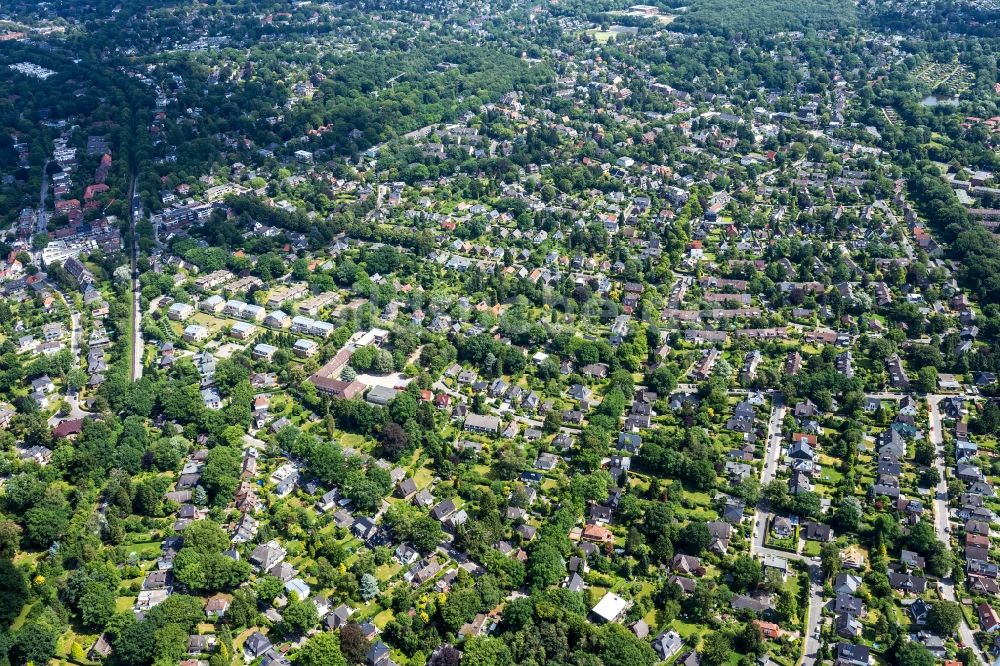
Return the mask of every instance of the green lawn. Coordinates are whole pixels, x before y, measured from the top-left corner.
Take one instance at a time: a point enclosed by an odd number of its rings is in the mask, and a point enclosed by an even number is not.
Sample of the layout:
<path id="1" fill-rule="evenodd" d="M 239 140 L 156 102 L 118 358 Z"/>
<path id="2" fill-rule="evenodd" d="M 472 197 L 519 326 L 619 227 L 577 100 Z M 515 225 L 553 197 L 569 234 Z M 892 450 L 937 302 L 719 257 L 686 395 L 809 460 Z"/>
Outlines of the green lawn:
<path id="1" fill-rule="evenodd" d="M 361 435 L 353 433 L 345 433 L 338 438 L 340 444 L 344 447 L 350 447 L 356 449 L 361 449 L 366 439 Z"/>
<path id="2" fill-rule="evenodd" d="M 394 618 L 392 609 L 386 609 L 375 615 L 372 621 L 379 629 L 382 629 Z"/>
<path id="3" fill-rule="evenodd" d="M 687 509 L 682 507 L 677 512 L 679 516 L 682 516 L 688 520 L 700 521 L 708 521 L 718 519 L 718 513 L 710 509 L 700 507 L 696 507 L 692 509 Z"/>
<path id="4" fill-rule="evenodd" d="M 683 502 L 687 504 L 691 504 L 702 507 L 709 507 L 713 504 L 710 495 L 706 492 L 693 491 L 686 488 L 683 498 Z"/>
<path id="5" fill-rule="evenodd" d="M 388 563 L 377 567 L 375 573 L 376 578 L 381 581 L 387 581 L 404 568 L 394 559 Z"/>
<path id="6" fill-rule="evenodd" d="M 172 322 L 172 328 L 179 336 L 187 325 L 194 323 L 203 326 L 209 330 L 211 335 L 213 335 L 230 322 L 197 310 L 186 322 Z"/>
<path id="7" fill-rule="evenodd" d="M 697 624 L 687 622 L 679 618 L 675 618 L 671 623 L 671 627 L 683 638 L 693 635 L 701 635 L 703 627 Z"/>
<path id="8" fill-rule="evenodd" d="M 824 466 L 821 473 L 820 480 L 823 485 L 834 487 L 838 485 L 843 480 L 843 474 L 833 466 Z"/>
<path id="9" fill-rule="evenodd" d="M 787 575 L 784 588 L 787 590 L 797 599 L 799 598 L 801 590 L 801 585 L 800 576 L 793 571 Z"/>
<path id="10" fill-rule="evenodd" d="M 416 487 L 420 489 L 428 487 L 435 476 L 433 472 L 428 466 L 422 466 L 417 469 L 413 477 Z"/>
<path id="11" fill-rule="evenodd" d="M 613 35 L 610 31 L 596 30 L 591 30 L 586 32 L 594 37 L 599 43 L 607 43 Z"/>
<path id="12" fill-rule="evenodd" d="M 138 557 L 142 559 L 154 559 L 160 554 L 161 548 L 161 541 L 147 541 L 126 545 L 130 552 L 135 552 Z"/>
<path id="13" fill-rule="evenodd" d="M 20 628 L 25 622 L 27 617 L 33 606 L 33 604 L 26 604 L 22 609 L 20 614 L 16 617 L 11 625 L 11 630 L 16 630 Z"/>

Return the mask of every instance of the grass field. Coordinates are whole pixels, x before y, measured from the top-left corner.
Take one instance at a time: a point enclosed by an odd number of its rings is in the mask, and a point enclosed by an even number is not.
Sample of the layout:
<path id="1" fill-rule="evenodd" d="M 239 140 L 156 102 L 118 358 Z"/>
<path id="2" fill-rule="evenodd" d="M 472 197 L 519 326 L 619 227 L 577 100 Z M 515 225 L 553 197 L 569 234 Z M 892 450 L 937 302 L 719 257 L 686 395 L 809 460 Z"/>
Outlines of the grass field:
<path id="1" fill-rule="evenodd" d="M 388 563 L 377 567 L 375 573 L 376 578 L 381 581 L 387 581 L 404 568 L 399 564 L 397 560 L 393 559 Z"/>
<path id="2" fill-rule="evenodd" d="M 15 618 L 11 625 L 11 630 L 16 630 L 23 626 L 25 622 L 27 617 L 33 606 L 33 604 L 26 604 L 22 609 L 20 613 L 17 618 Z"/>
<path id="3" fill-rule="evenodd" d="M 671 622 L 671 627 L 677 631 L 682 638 L 687 638 L 688 636 L 701 634 L 702 627 L 696 624 L 686 622 L 680 618 L 676 618 Z"/>
<path id="4" fill-rule="evenodd" d="M 379 629 L 383 629 L 394 617 L 391 609 L 386 609 L 375 615 L 372 621 Z"/>
<path id="5" fill-rule="evenodd" d="M 638 29 L 624 26 L 611 25 L 606 31 L 598 28 L 588 30 L 587 33 L 595 38 L 601 44 L 607 43 L 612 37 L 619 38 L 634 36 Z"/>
<path id="6" fill-rule="evenodd" d="M 337 438 L 342 447 L 348 447 L 360 450 L 363 448 L 366 439 L 361 435 L 353 433 L 344 433 Z"/>
<path id="7" fill-rule="evenodd" d="M 433 471 L 429 467 L 423 466 L 416 470 L 416 472 L 413 477 L 415 483 L 417 488 L 420 489 L 427 487 L 432 481 L 434 477 Z"/>
<path id="8" fill-rule="evenodd" d="M 130 544 L 126 546 L 130 552 L 135 552 L 140 559 L 154 559 L 160 554 L 161 548 L 161 541 L 147 541 Z"/>

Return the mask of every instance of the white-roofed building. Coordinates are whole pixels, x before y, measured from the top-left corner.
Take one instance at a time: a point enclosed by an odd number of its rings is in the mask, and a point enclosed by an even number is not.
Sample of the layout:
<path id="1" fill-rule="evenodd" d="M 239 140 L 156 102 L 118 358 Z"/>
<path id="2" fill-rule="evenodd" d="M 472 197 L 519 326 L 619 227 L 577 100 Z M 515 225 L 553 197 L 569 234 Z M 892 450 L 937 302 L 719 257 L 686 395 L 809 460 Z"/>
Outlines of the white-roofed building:
<path id="1" fill-rule="evenodd" d="M 603 622 L 617 622 L 622 618 L 631 605 L 631 603 L 618 595 L 609 591 L 604 596 L 592 610 L 592 613 L 595 618 Z"/>

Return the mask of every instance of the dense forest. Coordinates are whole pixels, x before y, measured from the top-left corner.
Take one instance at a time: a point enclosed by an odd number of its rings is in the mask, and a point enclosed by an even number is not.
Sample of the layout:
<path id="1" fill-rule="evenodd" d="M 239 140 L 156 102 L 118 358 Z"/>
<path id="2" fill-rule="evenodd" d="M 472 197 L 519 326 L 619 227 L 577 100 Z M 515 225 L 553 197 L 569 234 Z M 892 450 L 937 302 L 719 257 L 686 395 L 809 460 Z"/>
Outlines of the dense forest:
<path id="1" fill-rule="evenodd" d="M 773 33 L 783 31 L 844 28 L 854 25 L 857 19 L 853 3 L 843 0 L 802 0 L 792 3 L 775 0 L 760 0 L 751 3 L 728 0 L 695 0 L 683 14 L 672 24 L 673 28 L 696 33 L 708 33 L 729 35 L 739 33 Z"/>

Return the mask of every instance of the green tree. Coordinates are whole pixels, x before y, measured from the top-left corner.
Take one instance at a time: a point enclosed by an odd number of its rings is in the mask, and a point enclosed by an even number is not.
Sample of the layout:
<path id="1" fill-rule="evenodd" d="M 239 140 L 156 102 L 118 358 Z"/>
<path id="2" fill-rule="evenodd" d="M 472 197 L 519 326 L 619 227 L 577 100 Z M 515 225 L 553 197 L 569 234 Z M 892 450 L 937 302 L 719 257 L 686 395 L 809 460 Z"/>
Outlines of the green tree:
<path id="1" fill-rule="evenodd" d="M 752 506 L 756 505 L 760 501 L 761 495 L 761 488 L 759 480 L 754 475 L 740 480 L 733 488 L 733 494 L 744 499 L 747 505 Z"/>
<path id="2" fill-rule="evenodd" d="M 929 521 L 920 521 L 912 526 L 909 533 L 906 537 L 906 541 L 910 548 L 915 551 L 922 554 L 929 554 L 934 552 L 941 546 L 938 540 L 933 527 Z"/>
<path id="3" fill-rule="evenodd" d="M 0 624 L 9 625 L 20 613 L 28 598 L 29 590 L 24 575 L 20 569 L 16 567 L 10 559 L 4 558 L 0 560 Z"/>
<path id="4" fill-rule="evenodd" d="M 1000 406 L 995 401 L 990 400 L 985 402 L 980 416 L 974 423 L 977 431 L 984 434 L 997 434 L 1000 430 Z"/>
<path id="5" fill-rule="evenodd" d="M 821 566 L 826 578 L 832 578 L 839 572 L 841 564 L 840 553 L 840 549 L 833 541 L 825 544 L 821 547 L 820 556 Z"/>
<path id="6" fill-rule="evenodd" d="M 173 663 L 178 663 L 185 657 L 188 633 L 185 628 L 176 624 L 168 624 L 155 630 L 154 635 L 155 648 L 154 653 L 158 662 Z"/>
<path id="7" fill-rule="evenodd" d="M 560 414 L 557 410 L 553 409 L 547 412 L 543 421 L 543 431 L 548 434 L 550 434 L 558 432 L 562 423 Z"/>
<path id="8" fill-rule="evenodd" d="M 512 666 L 516 663 L 508 645 L 503 639 L 491 637 L 473 637 L 464 643 L 464 652 L 463 663 L 467 662 L 479 666 Z"/>
<path id="9" fill-rule="evenodd" d="M 720 666 L 725 663 L 729 659 L 732 647 L 730 639 L 728 635 L 720 631 L 714 631 L 704 638 L 701 650 L 702 663 L 708 666 Z"/>
<path id="10" fill-rule="evenodd" d="M 199 553 L 203 554 L 220 553 L 230 547 L 230 539 L 220 525 L 208 519 L 191 522 L 185 527 L 182 534 L 184 548 L 190 548 Z"/>
<path id="11" fill-rule="evenodd" d="M 939 577 L 947 577 L 951 574 L 955 567 L 956 559 L 952 552 L 942 547 L 940 547 L 929 556 L 927 570 L 931 575 Z"/>
<path id="12" fill-rule="evenodd" d="M 811 517 L 817 517 L 821 511 L 821 498 L 818 493 L 810 491 L 804 491 L 795 495 L 792 501 L 793 511 L 801 515 Z"/>
<path id="13" fill-rule="evenodd" d="M 737 648 L 743 653 L 749 655 L 758 656 L 762 654 L 766 651 L 763 634 L 760 626 L 753 622 L 747 622 L 739 633 L 736 638 Z"/>
<path id="14" fill-rule="evenodd" d="M 451 592 L 440 609 L 441 617 L 446 627 L 452 631 L 456 631 L 464 624 L 471 621 L 482 606 L 482 600 L 475 588 L 465 588 Z"/>
<path id="15" fill-rule="evenodd" d="M 10 648 L 10 655 L 14 663 L 23 664 L 48 664 L 51 658 L 55 655 L 58 633 L 54 629 L 43 623 L 34 622 L 29 626 L 24 627 L 14 634 L 13 642 Z"/>
<path id="16" fill-rule="evenodd" d="M 918 440 L 915 444 L 914 462 L 918 465 L 923 466 L 932 466 L 935 455 L 935 449 L 933 444 L 928 440 Z"/>
<path id="17" fill-rule="evenodd" d="M 711 541 L 711 535 L 706 524 L 699 521 L 692 521 L 683 527 L 678 533 L 674 543 L 676 547 L 680 550 L 693 555 L 698 555 L 707 548 Z"/>
<path id="18" fill-rule="evenodd" d="M 636 638 L 629 630 L 618 624 L 609 624 L 604 629 L 604 634 L 601 643 L 600 658 L 606 666 L 650 666 L 657 662 L 657 655 L 649 644 Z"/>
<path id="19" fill-rule="evenodd" d="M 395 396 L 387 405 L 388 412 L 391 420 L 398 424 L 402 424 L 416 417 L 417 409 L 417 402 L 413 395 L 408 391 L 402 391 Z"/>
<path id="20" fill-rule="evenodd" d="M 371 573 L 365 573 L 360 580 L 359 589 L 362 599 L 367 602 L 376 597 L 380 591 L 378 581 Z"/>
<path id="21" fill-rule="evenodd" d="M 248 563 L 242 560 L 236 561 L 221 553 L 201 553 L 194 549 L 185 547 L 177 555 L 174 562 L 174 574 L 177 579 L 193 591 L 202 592 L 211 592 L 232 589 L 249 579 L 250 567 Z"/>
<path id="22" fill-rule="evenodd" d="M 895 663 L 899 666 L 934 666 L 936 660 L 934 656 L 924 645 L 904 638 L 896 647 L 895 656 Z"/>
<path id="23" fill-rule="evenodd" d="M 425 515 L 415 520 L 409 532 L 409 540 L 417 550 L 423 553 L 428 553 L 434 550 L 444 537 L 444 533 L 439 521 L 435 520 L 432 516 Z"/>
<path id="24" fill-rule="evenodd" d="M 148 613 L 146 618 L 156 626 L 161 626 L 165 624 L 175 624 L 179 625 L 189 632 L 204 618 L 203 602 L 201 598 L 192 595 L 175 593 Z"/>
<path id="25" fill-rule="evenodd" d="M 15 521 L 7 519 L 0 519 L 0 558 L 9 558 L 14 556 L 20 548 L 20 542 L 22 529 Z"/>
<path id="26" fill-rule="evenodd" d="M 925 393 L 931 393 L 937 388 L 938 374 L 937 368 L 933 366 L 925 366 L 918 370 L 914 384 L 915 390 Z"/>
<path id="27" fill-rule="evenodd" d="M 798 615 L 798 602 L 795 595 L 790 590 L 782 590 L 779 594 L 776 609 L 777 614 L 786 622 L 794 622 Z"/>
<path id="28" fill-rule="evenodd" d="M 61 504 L 48 504 L 30 509 L 25 513 L 25 541 L 29 546 L 40 549 L 47 548 L 64 536 L 69 526 L 69 519 L 68 510 Z"/>
<path id="29" fill-rule="evenodd" d="M 254 585 L 256 593 L 259 599 L 266 603 L 270 603 L 282 592 L 283 586 L 282 582 L 278 577 L 268 575 L 257 578 Z"/>
<path id="30" fill-rule="evenodd" d="M 763 571 L 760 563 L 749 555 L 738 555 L 729 567 L 729 571 L 732 577 L 732 585 L 735 590 L 753 590 L 758 586 L 763 578 Z"/>
<path id="31" fill-rule="evenodd" d="M 294 598 L 294 593 L 282 613 L 282 627 L 284 632 L 289 635 L 302 635 L 315 626 L 319 620 L 316 607 L 311 601 Z"/>
<path id="32" fill-rule="evenodd" d="M 86 584 L 86 591 L 79 601 L 78 606 L 82 623 L 87 627 L 95 631 L 100 631 L 106 626 L 116 612 L 117 597 L 114 591 L 103 584 L 96 582 Z"/>
<path id="33" fill-rule="evenodd" d="M 257 593 L 252 589 L 248 587 L 241 587 L 234 592 L 232 601 L 226 615 L 227 622 L 236 628 L 248 627 L 256 624 L 259 614 Z"/>
<path id="34" fill-rule="evenodd" d="M 958 603 L 946 601 L 940 601 L 933 604 L 927 616 L 926 625 L 928 629 L 942 636 L 949 636 L 954 635 L 962 621 L 962 612 Z"/>
<path id="35" fill-rule="evenodd" d="M 200 482 L 212 500 L 215 505 L 224 505 L 231 500 L 239 483 L 239 477 L 242 461 L 242 453 L 236 448 L 224 446 L 217 446 L 210 450 L 202 474 Z"/>
<path id="36" fill-rule="evenodd" d="M 527 577 L 533 589 L 540 590 L 556 583 L 566 575 L 566 564 L 559 550 L 547 543 L 541 542 L 533 548 L 529 554 L 527 566 Z"/>
<path id="37" fill-rule="evenodd" d="M 340 649 L 340 638 L 336 633 L 320 632 L 313 635 L 298 653 L 294 662 L 299 666 L 347 666 L 347 661 Z"/>
<path id="38" fill-rule="evenodd" d="M 137 485 L 135 495 L 133 499 L 133 511 L 139 515 L 152 517 L 159 515 L 162 508 L 161 493 L 154 487 L 152 483 L 145 482 Z"/>
<path id="39" fill-rule="evenodd" d="M 113 642 L 116 658 L 119 662 L 128 666 L 144 666 L 153 662 L 156 645 L 153 626 L 151 622 L 133 620 L 120 631 L 117 637 Z"/>
<path id="40" fill-rule="evenodd" d="M 861 523 L 862 513 L 861 506 L 855 497 L 846 497 L 838 504 L 835 515 L 835 522 L 842 532 L 856 532 Z"/>

